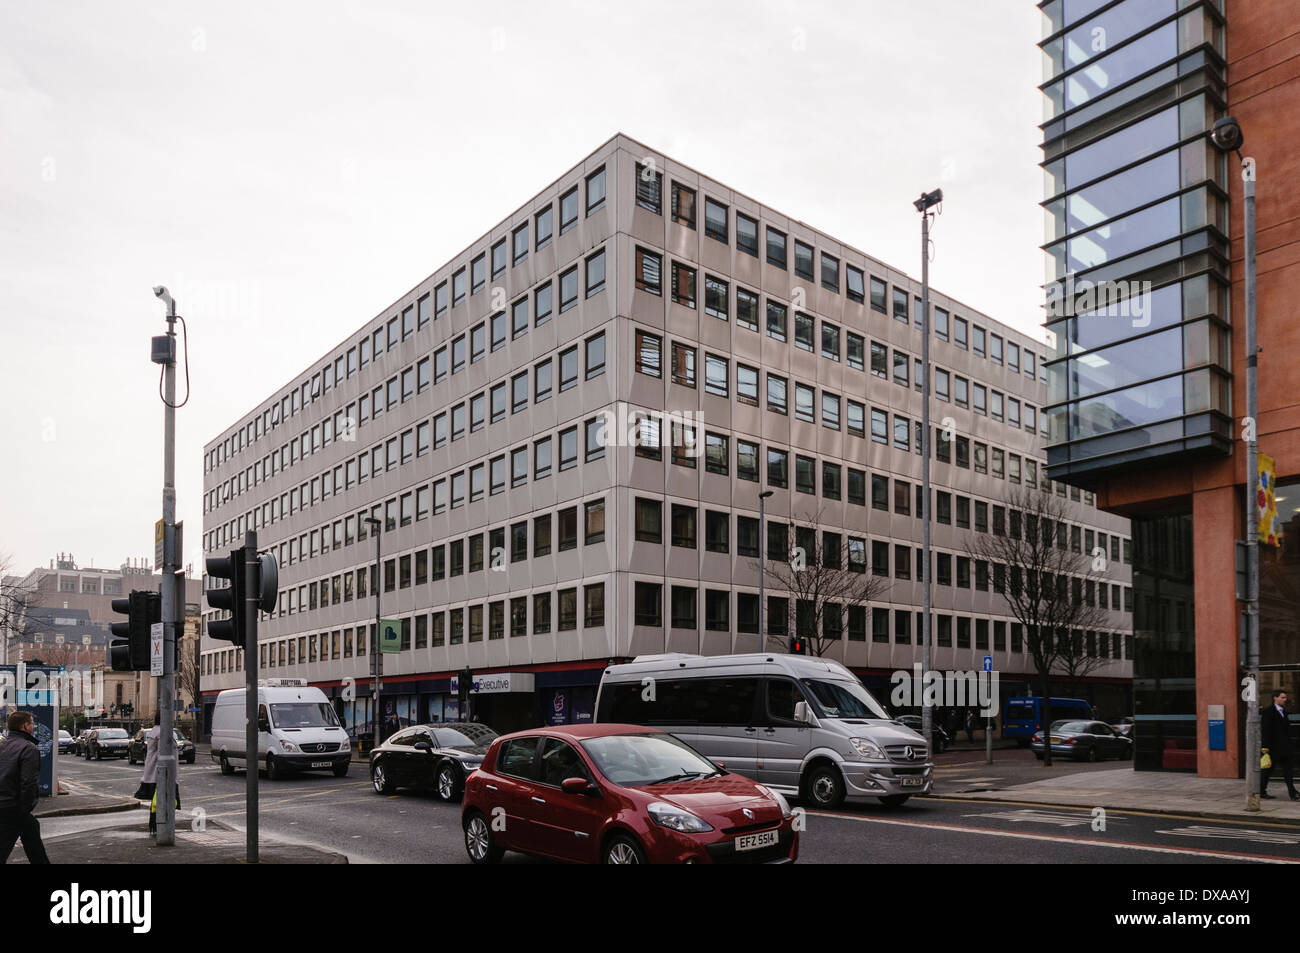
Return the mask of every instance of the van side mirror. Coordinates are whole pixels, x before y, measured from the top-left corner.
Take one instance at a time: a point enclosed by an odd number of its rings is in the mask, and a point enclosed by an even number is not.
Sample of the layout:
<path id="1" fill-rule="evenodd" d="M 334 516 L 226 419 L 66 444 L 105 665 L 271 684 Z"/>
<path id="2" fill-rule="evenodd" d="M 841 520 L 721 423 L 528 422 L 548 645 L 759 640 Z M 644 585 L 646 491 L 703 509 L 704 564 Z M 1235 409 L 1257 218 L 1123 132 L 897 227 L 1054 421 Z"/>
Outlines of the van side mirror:
<path id="1" fill-rule="evenodd" d="M 271 731 L 269 721 L 265 716 L 258 719 L 258 731 L 264 733 L 268 733 Z"/>
<path id="2" fill-rule="evenodd" d="M 800 701 L 796 703 L 794 710 L 794 720 L 799 723 L 808 724 L 811 720 L 808 705 L 806 701 Z"/>

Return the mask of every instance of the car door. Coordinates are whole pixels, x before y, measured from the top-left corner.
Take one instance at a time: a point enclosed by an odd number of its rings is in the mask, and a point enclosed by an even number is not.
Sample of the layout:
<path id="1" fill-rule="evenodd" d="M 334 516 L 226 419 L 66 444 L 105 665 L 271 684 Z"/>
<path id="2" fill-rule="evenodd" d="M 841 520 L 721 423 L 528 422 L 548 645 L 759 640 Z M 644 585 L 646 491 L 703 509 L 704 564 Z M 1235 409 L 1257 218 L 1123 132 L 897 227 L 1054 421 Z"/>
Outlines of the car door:
<path id="1" fill-rule="evenodd" d="M 789 677 L 766 677 L 760 705 L 760 714 L 756 742 L 757 746 L 755 780 L 760 782 L 797 790 L 801 766 L 808 747 L 809 727 L 794 720 L 795 704 L 806 700 L 797 682 Z"/>
<path id="2" fill-rule="evenodd" d="M 761 676 L 726 676 L 690 680 L 689 710 L 696 727 L 694 734 L 682 739 L 711 760 L 725 763 L 727 769 L 751 778 L 755 777 L 758 749 L 758 706 L 762 681 Z"/>
<path id="3" fill-rule="evenodd" d="M 489 821 L 493 823 L 494 834 L 503 847 L 526 852 L 539 852 L 541 839 L 536 825 L 540 807 L 544 807 L 544 800 L 536 782 L 537 762 L 542 739 L 536 735 L 514 738 L 503 742 L 498 753 L 494 775 L 487 783 Z M 496 807 L 504 808 L 504 829 L 496 830 Z"/>
<path id="4" fill-rule="evenodd" d="M 399 732 L 385 741 L 380 760 L 390 784 L 396 787 L 409 785 L 409 766 L 410 746 L 415 741 L 410 732 Z"/>
<path id="5" fill-rule="evenodd" d="M 1109 726 L 1103 723 L 1097 722 L 1091 725 L 1091 730 L 1096 738 L 1099 757 L 1119 757 L 1119 749 L 1115 734 Z"/>
<path id="6" fill-rule="evenodd" d="M 413 729 L 412 747 L 408 755 L 408 783 L 413 787 L 423 790 L 431 790 L 435 787 L 437 768 L 442 759 L 435 753 L 439 746 L 434 732 L 426 728 L 421 727 Z M 428 744 L 429 750 L 414 747 L 422 742 Z"/>
<path id="7" fill-rule="evenodd" d="M 540 851 L 550 856 L 576 862 L 593 862 L 598 848 L 598 836 L 605 818 L 606 798 L 590 794 L 565 792 L 561 784 L 566 778 L 581 777 L 594 785 L 594 774 L 575 749 L 560 738 L 545 738 L 541 749 L 536 793 L 529 798 L 535 807 L 535 823 Z"/>

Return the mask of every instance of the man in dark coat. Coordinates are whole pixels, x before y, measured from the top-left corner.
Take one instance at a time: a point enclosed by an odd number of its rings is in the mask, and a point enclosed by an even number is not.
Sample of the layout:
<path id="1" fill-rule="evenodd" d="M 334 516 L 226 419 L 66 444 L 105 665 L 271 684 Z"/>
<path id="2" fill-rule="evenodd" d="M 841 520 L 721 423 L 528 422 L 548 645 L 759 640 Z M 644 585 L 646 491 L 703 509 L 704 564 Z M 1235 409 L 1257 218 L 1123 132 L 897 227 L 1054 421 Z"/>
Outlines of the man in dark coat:
<path id="1" fill-rule="evenodd" d="M 1261 747 L 1267 749 L 1272 762 L 1272 769 L 1261 769 L 1261 797 L 1270 799 L 1274 796 L 1267 793 L 1267 786 L 1272 771 L 1280 769 L 1292 800 L 1300 800 L 1300 795 L 1296 790 L 1293 777 L 1293 751 L 1290 738 L 1288 718 L 1286 714 L 1287 695 L 1285 691 L 1273 691 L 1272 704 L 1261 711 Z"/>
<path id="2" fill-rule="evenodd" d="M 0 864 L 6 863 L 16 842 L 21 838 L 29 864 L 50 864 L 41 840 L 39 823 L 32 813 L 37 803 L 39 789 L 40 755 L 34 735 L 34 718 L 30 712 L 15 711 L 8 718 L 8 737 L 0 746 Z"/>

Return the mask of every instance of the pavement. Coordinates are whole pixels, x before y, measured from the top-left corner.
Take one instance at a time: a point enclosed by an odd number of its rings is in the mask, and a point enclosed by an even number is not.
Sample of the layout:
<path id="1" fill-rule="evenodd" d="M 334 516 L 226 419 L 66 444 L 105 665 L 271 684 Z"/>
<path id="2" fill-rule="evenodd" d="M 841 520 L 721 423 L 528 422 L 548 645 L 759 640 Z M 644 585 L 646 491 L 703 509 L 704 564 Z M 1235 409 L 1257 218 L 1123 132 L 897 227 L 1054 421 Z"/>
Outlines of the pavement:
<path id="1" fill-rule="evenodd" d="M 1204 778 L 1180 772 L 1149 772 L 1123 769 L 1077 772 L 996 789 L 945 793 L 945 797 L 985 801 L 1012 801 L 1076 807 L 1103 807 L 1109 810 L 1122 810 L 1300 823 L 1300 801 L 1291 801 L 1282 782 L 1270 784 L 1273 800 L 1262 800 L 1259 813 L 1245 810 L 1244 780 Z"/>

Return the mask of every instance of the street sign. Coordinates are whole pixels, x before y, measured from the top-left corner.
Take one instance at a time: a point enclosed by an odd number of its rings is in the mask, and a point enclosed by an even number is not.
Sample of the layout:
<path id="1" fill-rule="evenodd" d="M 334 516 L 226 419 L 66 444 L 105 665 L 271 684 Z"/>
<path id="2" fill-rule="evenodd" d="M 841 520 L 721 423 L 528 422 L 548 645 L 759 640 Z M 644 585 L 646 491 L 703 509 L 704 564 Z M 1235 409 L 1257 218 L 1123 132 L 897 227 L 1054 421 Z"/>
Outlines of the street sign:
<path id="1" fill-rule="evenodd" d="M 400 620 L 385 619 L 380 622 L 380 651 L 385 654 L 398 654 L 401 650 L 401 624 Z"/>
<path id="2" fill-rule="evenodd" d="M 164 541 L 164 521 L 160 519 L 155 524 L 155 540 L 154 569 L 157 570 L 161 569 L 163 565 Z"/>
<path id="3" fill-rule="evenodd" d="M 983 657 L 983 672 L 993 672 L 993 661 L 992 656 L 987 655 Z"/>
<path id="4" fill-rule="evenodd" d="M 150 625 L 150 642 L 151 676 L 162 676 L 164 672 L 164 623 L 158 622 Z"/>

